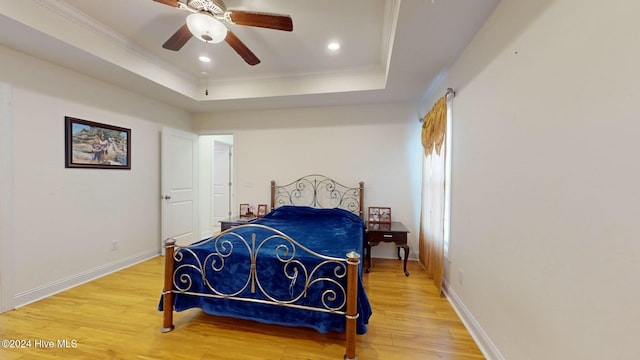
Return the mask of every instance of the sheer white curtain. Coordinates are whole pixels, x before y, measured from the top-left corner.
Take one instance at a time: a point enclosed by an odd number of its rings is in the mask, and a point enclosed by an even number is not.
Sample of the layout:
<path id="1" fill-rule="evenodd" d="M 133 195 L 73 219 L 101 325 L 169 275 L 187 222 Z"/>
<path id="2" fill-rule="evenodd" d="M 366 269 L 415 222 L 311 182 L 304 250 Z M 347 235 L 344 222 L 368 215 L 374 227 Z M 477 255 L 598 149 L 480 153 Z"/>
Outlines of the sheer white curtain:
<path id="1" fill-rule="evenodd" d="M 446 187 L 447 181 L 447 144 L 446 140 L 447 118 L 447 102 L 446 96 L 441 98 L 424 118 L 422 140 L 424 148 L 423 165 L 422 200 L 419 242 L 420 260 L 427 270 L 429 277 L 433 279 L 436 287 L 441 290 L 444 268 L 445 244 L 445 227 L 448 221 L 447 191 Z"/>
<path id="2" fill-rule="evenodd" d="M 434 283 L 439 289 L 441 286 L 444 267 L 445 244 L 444 240 L 445 218 L 445 165 L 446 161 L 445 156 L 446 152 L 444 151 L 437 155 L 435 151 L 428 156 L 424 155 L 423 164 L 422 214 L 420 245 L 420 259 L 427 270 L 429 277 L 434 279 Z"/>

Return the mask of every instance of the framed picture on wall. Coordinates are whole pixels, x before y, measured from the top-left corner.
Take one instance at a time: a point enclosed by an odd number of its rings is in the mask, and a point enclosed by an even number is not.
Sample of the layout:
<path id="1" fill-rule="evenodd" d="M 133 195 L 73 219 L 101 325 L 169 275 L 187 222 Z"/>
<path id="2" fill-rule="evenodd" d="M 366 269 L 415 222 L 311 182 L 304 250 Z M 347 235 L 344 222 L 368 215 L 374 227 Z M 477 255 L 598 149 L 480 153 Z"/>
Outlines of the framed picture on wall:
<path id="1" fill-rule="evenodd" d="M 124 128 L 66 116 L 65 119 L 65 168 L 72 168 L 131 169 L 131 130 Z"/>
<path id="2" fill-rule="evenodd" d="M 391 207 L 368 207 L 368 221 L 371 223 L 384 223 L 388 224 L 391 223 Z"/>

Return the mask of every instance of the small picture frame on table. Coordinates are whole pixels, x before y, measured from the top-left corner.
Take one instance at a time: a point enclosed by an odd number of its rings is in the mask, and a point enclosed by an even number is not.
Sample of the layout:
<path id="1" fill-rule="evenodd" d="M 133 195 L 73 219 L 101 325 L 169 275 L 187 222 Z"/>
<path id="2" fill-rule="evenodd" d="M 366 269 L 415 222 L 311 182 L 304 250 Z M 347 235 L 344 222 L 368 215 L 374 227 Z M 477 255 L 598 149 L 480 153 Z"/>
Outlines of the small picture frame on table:
<path id="1" fill-rule="evenodd" d="M 248 204 L 240 204 L 240 217 L 248 217 L 253 216 L 250 211 L 250 205 Z"/>
<path id="2" fill-rule="evenodd" d="M 257 217 L 260 217 L 258 218 L 265 216 L 267 213 L 267 205 L 265 204 L 259 204 L 257 210 Z"/>
<path id="3" fill-rule="evenodd" d="M 368 207 L 368 221 L 372 223 L 391 224 L 391 207 Z"/>

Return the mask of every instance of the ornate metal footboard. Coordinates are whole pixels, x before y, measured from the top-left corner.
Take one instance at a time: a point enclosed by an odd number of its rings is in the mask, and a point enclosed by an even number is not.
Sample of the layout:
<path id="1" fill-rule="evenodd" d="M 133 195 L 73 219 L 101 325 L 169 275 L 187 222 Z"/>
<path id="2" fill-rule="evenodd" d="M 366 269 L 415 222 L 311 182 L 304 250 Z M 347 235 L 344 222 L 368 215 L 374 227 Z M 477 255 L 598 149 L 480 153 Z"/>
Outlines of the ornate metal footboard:
<path id="1" fill-rule="evenodd" d="M 162 332 L 173 330 L 174 295 L 179 294 L 261 304 L 342 315 L 345 317 L 346 347 L 345 359 L 355 359 L 356 322 L 358 318 L 357 307 L 359 253 L 351 252 L 340 258 L 326 256 L 309 249 L 279 230 L 260 224 L 249 224 L 232 228 L 212 238 L 187 246 L 178 246 L 172 238 L 165 242 L 165 281 L 163 293 L 163 306 L 164 316 Z M 260 274 L 266 265 L 270 268 L 268 274 Z M 308 300 L 312 293 L 320 298 L 313 301 Z M 282 279 L 277 283 L 271 283 L 274 278 Z M 274 276 L 273 270 L 279 275 Z"/>

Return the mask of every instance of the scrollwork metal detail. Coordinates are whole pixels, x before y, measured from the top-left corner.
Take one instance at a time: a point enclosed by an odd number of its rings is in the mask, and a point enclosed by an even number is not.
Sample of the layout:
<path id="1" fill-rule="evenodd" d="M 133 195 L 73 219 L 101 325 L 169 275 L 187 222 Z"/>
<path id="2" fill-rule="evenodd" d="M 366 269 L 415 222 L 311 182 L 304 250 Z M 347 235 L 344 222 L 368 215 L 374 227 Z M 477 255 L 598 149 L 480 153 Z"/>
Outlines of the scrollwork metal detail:
<path id="1" fill-rule="evenodd" d="M 306 206 L 317 208 L 340 208 L 358 214 L 361 207 L 360 200 L 360 188 L 347 187 L 323 175 L 308 175 L 288 184 L 275 187 L 274 202 L 276 207 L 285 205 Z"/>
<path id="2" fill-rule="evenodd" d="M 247 224 L 230 229 L 217 236 L 189 246 L 177 246 L 174 254 L 175 266 L 173 276 L 174 292 L 193 295 L 261 303 L 274 303 L 278 305 L 316 311 L 344 314 L 347 297 L 346 287 L 347 259 L 330 257 L 314 252 L 278 230 L 259 224 Z M 230 274 L 234 276 L 234 281 L 229 282 Z M 309 299 L 311 293 L 317 299 Z"/>

